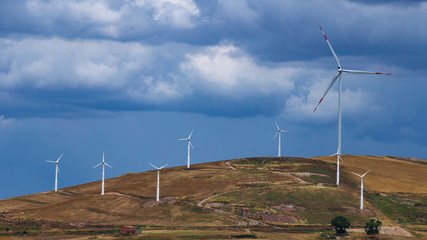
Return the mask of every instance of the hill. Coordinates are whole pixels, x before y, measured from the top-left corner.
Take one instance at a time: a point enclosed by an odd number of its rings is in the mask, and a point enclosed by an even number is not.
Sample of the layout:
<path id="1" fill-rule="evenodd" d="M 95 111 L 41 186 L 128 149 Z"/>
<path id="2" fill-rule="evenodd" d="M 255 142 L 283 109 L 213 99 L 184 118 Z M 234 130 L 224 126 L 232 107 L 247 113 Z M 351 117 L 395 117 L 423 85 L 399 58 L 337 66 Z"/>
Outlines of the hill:
<path id="1" fill-rule="evenodd" d="M 2 200 L 0 202 L 0 234 L 4 236 L 19 235 L 46 236 L 79 236 L 86 237 L 94 233 L 98 237 L 111 238 L 117 235 L 119 227 L 123 225 L 134 225 L 143 229 L 143 237 L 150 239 L 223 239 L 247 237 L 251 238 L 260 237 L 275 239 L 283 237 L 287 239 L 320 238 L 332 234 L 329 222 L 334 216 L 341 215 L 346 216 L 355 228 L 363 227 L 364 223 L 371 218 L 381 219 L 385 225 L 384 229 L 406 232 L 398 226 L 407 227 L 414 236 L 423 236 L 426 229 L 427 203 L 427 165 L 388 157 L 354 156 L 345 155 L 340 187 L 335 186 L 335 159 L 331 157 L 317 157 L 312 159 L 291 157 L 271 158 L 253 158 L 222 161 L 194 165 L 189 169 L 178 167 L 163 169 L 160 175 L 160 191 L 161 201 L 155 202 L 156 180 L 156 171 L 126 174 L 122 176 L 106 180 L 104 197 L 100 195 L 100 181 L 62 189 L 57 192 L 46 192 Z M 365 210 L 359 210 L 360 179 L 348 172 L 362 172 L 370 168 L 374 169 L 365 179 Z M 249 216 L 242 216 L 242 208 L 249 208 Z M 249 227 L 240 224 L 260 224 Z M 363 234 L 353 233 L 353 235 L 363 237 Z"/>

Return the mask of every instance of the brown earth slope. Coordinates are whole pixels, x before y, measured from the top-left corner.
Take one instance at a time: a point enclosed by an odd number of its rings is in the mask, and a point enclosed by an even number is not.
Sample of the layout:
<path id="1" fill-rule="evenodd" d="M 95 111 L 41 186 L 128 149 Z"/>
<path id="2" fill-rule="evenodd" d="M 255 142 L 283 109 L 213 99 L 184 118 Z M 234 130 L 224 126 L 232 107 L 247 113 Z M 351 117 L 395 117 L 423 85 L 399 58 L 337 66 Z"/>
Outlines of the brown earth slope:
<path id="1" fill-rule="evenodd" d="M 366 189 L 372 192 L 388 193 L 393 192 L 420 193 L 417 204 L 424 199 L 427 192 L 426 165 L 385 157 L 350 156 L 345 154 L 340 188 L 335 185 L 335 166 L 333 157 L 319 157 L 312 159 L 291 157 L 271 158 L 267 157 L 229 160 L 193 165 L 190 170 L 183 167 L 162 169 L 160 175 L 160 202 L 155 202 L 156 188 L 156 171 L 126 174 L 105 181 L 105 196 L 100 195 L 101 181 L 61 189 L 57 192 L 46 192 L 0 200 L 0 234 L 10 228 L 17 232 L 22 230 L 35 232 L 64 231 L 80 231 L 80 229 L 115 229 L 122 225 L 133 225 L 142 226 L 146 230 L 159 229 L 234 229 L 241 222 L 259 222 L 258 231 L 285 229 L 291 231 L 318 231 L 328 227 L 330 221 L 334 216 L 341 215 L 348 217 L 354 226 L 361 226 L 370 218 L 381 219 L 387 227 L 398 224 L 393 220 L 399 216 L 391 215 L 393 219 L 379 210 L 372 199 L 365 201 L 365 210 L 359 211 L 359 179 L 351 174 L 350 170 L 359 173 L 372 168 L 372 172 L 365 178 Z M 242 207 L 250 208 L 250 217 L 243 217 L 240 213 Z M 421 203 L 412 215 L 416 218 L 420 215 L 418 208 L 422 208 L 421 214 L 427 204 Z M 418 218 L 424 221 L 422 216 Z"/>
<path id="2" fill-rule="evenodd" d="M 359 174 L 362 174 L 368 170 L 373 169 L 366 176 L 364 179 L 364 186 L 371 191 L 391 193 L 401 192 L 410 193 L 427 193 L 427 165 L 425 164 L 401 160 L 389 157 L 364 156 L 342 155 L 343 163 L 340 163 L 342 170 L 349 174 L 354 180 L 360 181 L 359 177 L 350 173 L 352 171 Z M 326 157 L 325 156 L 312 158 L 325 161 L 331 163 L 336 163 L 336 156 Z"/>

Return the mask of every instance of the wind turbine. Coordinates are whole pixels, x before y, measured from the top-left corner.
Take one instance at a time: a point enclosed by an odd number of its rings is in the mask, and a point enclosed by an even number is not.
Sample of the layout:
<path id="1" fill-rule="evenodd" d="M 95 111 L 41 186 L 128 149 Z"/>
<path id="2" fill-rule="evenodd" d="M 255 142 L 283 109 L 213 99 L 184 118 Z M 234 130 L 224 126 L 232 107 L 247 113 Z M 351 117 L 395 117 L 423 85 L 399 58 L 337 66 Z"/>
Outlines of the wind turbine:
<path id="1" fill-rule="evenodd" d="M 360 209 L 363 210 L 363 189 L 364 187 L 363 182 L 363 178 L 370 170 L 371 172 L 371 169 L 369 170 L 362 175 L 357 174 L 353 172 L 350 172 L 360 177 L 361 179 L 361 190 L 360 205 Z"/>
<path id="2" fill-rule="evenodd" d="M 58 172 L 60 172 L 59 169 L 58 164 L 63 155 L 62 153 L 61 155 L 56 161 L 52 161 L 46 160 L 46 161 L 51 163 L 55 163 L 56 167 L 55 174 L 55 192 L 57 191 L 58 177 Z"/>
<path id="3" fill-rule="evenodd" d="M 340 156 L 341 154 L 341 106 L 342 84 L 342 73 L 363 74 L 378 74 L 391 75 L 391 73 L 372 72 L 368 71 L 351 70 L 345 69 L 342 68 L 339 60 L 337 56 L 327 38 L 321 26 L 319 26 L 328 45 L 330 49 L 336 63 L 338 67 L 338 74 L 332 78 L 332 79 L 329 85 L 313 112 L 316 111 L 317 107 L 319 106 L 323 99 L 326 95 L 337 79 L 339 78 L 339 83 L 338 106 L 338 146 L 337 151 L 336 153 L 331 155 L 332 156 L 337 155 L 337 171 L 336 184 L 339 185 L 339 161 L 342 160 Z"/>
<path id="4" fill-rule="evenodd" d="M 190 145 L 192 149 L 193 148 L 194 151 L 194 148 L 191 142 L 191 137 L 193 133 L 194 129 L 193 129 L 190 134 L 188 138 L 178 139 L 176 140 L 180 140 L 187 141 L 188 143 L 188 149 L 187 164 L 187 168 L 190 168 Z"/>
<path id="5" fill-rule="evenodd" d="M 157 188 L 156 197 L 156 201 L 159 201 L 159 171 L 163 168 L 169 164 L 166 164 L 159 168 L 154 165 L 150 163 L 149 163 L 151 166 L 157 169 Z"/>
<path id="6" fill-rule="evenodd" d="M 277 131 L 273 138 L 274 140 L 278 134 L 278 157 L 282 156 L 281 155 L 281 133 L 284 132 L 288 132 L 285 130 L 281 130 L 279 127 L 279 126 L 275 120 L 276 128 L 277 126 Z"/>
<path id="7" fill-rule="evenodd" d="M 95 168 L 102 164 L 102 188 L 101 195 L 104 195 L 104 181 L 105 169 L 105 165 L 111 168 L 113 168 L 110 165 L 105 162 L 104 157 L 104 152 L 103 150 L 103 155 L 102 162 L 101 162 L 95 166 L 93 167 Z"/>

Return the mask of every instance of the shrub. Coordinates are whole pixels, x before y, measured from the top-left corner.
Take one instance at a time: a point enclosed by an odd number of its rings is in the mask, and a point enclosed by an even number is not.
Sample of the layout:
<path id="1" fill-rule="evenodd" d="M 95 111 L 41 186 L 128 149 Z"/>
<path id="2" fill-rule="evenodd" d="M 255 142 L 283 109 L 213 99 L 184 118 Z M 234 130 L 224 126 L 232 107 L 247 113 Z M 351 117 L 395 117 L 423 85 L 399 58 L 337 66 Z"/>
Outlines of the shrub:
<path id="1" fill-rule="evenodd" d="M 341 216 L 338 216 L 331 220 L 331 224 L 334 228 L 335 229 L 337 234 L 342 234 L 346 233 L 346 227 L 347 229 L 350 225 L 350 224 L 349 220 L 345 217 Z"/>
<path id="2" fill-rule="evenodd" d="M 364 228 L 367 235 L 372 235 L 379 234 L 379 231 L 382 225 L 382 222 L 379 220 L 371 219 L 367 222 L 366 223 Z"/>

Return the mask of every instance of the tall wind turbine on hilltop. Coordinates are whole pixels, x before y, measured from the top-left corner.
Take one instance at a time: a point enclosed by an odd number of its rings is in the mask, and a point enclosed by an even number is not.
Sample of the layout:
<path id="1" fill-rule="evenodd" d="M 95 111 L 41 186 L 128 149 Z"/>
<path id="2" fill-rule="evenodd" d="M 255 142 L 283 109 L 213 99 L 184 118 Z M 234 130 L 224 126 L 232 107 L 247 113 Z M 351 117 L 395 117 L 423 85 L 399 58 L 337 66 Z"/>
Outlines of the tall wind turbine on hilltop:
<path id="1" fill-rule="evenodd" d="M 337 152 L 335 153 L 330 156 L 337 155 L 337 171 L 336 184 L 339 185 L 339 161 L 342 160 L 340 154 L 341 156 L 341 106 L 342 84 L 342 73 L 363 74 L 378 74 L 391 75 L 391 73 L 372 72 L 368 71 L 351 70 L 345 69 L 342 68 L 339 60 L 337 56 L 327 38 L 321 26 L 319 26 L 328 45 L 331 51 L 335 61 L 338 67 L 338 71 L 337 75 L 333 77 L 329 85 L 324 94 L 318 103 L 316 107 L 313 112 L 315 112 L 318 106 L 319 106 L 323 99 L 326 95 L 337 79 L 339 78 L 339 83 L 338 106 L 338 145 Z"/>
<path id="2" fill-rule="evenodd" d="M 278 134 L 278 157 L 282 156 L 281 155 L 281 133 L 284 132 L 288 132 L 285 130 L 281 130 L 279 127 L 279 126 L 275 120 L 276 128 L 277 126 L 277 131 L 273 138 L 274 140 Z"/>
<path id="3" fill-rule="evenodd" d="M 95 168 L 102 164 L 102 186 L 101 195 L 104 195 L 104 183 L 105 169 L 105 165 L 111 168 L 113 168 L 110 165 L 105 162 L 104 157 L 104 152 L 103 150 L 103 155 L 102 162 L 101 162 L 92 168 Z"/>
<path id="4" fill-rule="evenodd" d="M 157 188 L 156 197 L 156 201 L 159 201 L 159 171 L 163 168 L 169 164 L 166 164 L 161 167 L 157 167 L 154 165 L 150 163 L 149 163 L 151 166 L 157 169 Z"/>
<path id="5" fill-rule="evenodd" d="M 61 155 L 56 161 L 52 161 L 46 160 L 46 161 L 51 163 L 55 163 L 56 167 L 55 170 L 56 168 L 55 173 L 55 192 L 57 191 L 58 179 L 58 173 L 60 172 L 59 169 L 59 165 L 58 167 L 59 162 L 63 155 L 62 153 Z"/>
<path id="6" fill-rule="evenodd" d="M 357 174 L 353 172 L 350 173 L 354 173 L 352 174 L 359 176 L 361 179 L 361 189 L 360 204 L 360 209 L 363 210 L 363 189 L 364 187 L 363 182 L 363 178 L 370 170 L 371 172 L 371 169 L 369 170 L 362 175 Z"/>
<path id="7" fill-rule="evenodd" d="M 191 142 L 191 137 L 193 133 L 194 129 L 193 129 L 190 134 L 188 138 L 178 139 L 177 140 L 187 141 L 188 143 L 188 147 L 187 162 L 187 168 L 190 168 L 190 145 L 194 150 L 194 148 Z"/>

